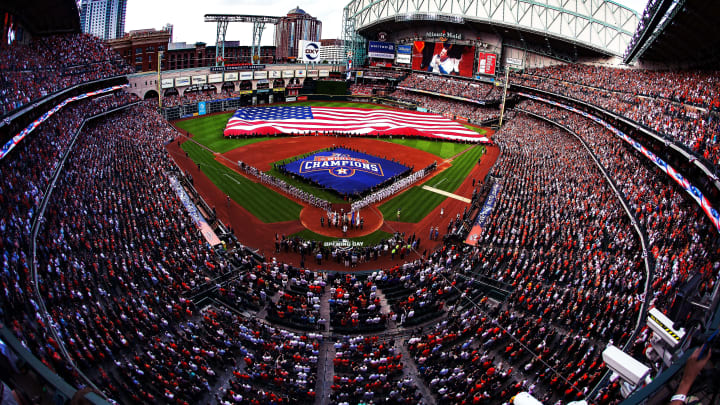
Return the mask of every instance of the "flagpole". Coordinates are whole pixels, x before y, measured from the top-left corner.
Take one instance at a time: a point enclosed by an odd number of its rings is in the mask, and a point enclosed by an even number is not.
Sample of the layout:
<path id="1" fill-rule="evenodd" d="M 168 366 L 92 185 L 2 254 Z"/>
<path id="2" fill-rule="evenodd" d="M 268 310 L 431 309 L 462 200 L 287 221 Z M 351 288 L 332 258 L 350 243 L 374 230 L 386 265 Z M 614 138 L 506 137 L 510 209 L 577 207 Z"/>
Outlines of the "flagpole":
<path id="1" fill-rule="evenodd" d="M 158 99 L 160 113 L 162 110 L 162 88 L 161 67 L 161 62 L 163 54 L 163 51 L 158 51 L 157 76 L 158 75 L 157 83 L 158 89 Z"/>
<path id="2" fill-rule="evenodd" d="M 503 94 L 501 109 L 501 113 L 499 121 L 499 128 L 503 127 L 502 126 L 504 115 L 506 99 L 509 77 L 509 67 L 507 64 L 505 67 L 505 80 Z"/>

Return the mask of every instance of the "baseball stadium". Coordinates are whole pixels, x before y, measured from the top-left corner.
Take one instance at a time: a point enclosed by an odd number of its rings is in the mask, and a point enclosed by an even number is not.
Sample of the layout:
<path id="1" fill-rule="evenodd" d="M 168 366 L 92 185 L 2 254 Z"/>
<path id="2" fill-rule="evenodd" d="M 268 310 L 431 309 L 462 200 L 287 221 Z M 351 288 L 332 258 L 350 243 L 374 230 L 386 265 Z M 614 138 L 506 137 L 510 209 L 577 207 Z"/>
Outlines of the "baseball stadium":
<path id="1" fill-rule="evenodd" d="M 455 0 L 441 1 L 359 0 L 333 6 L 342 12 L 342 40 L 321 39 L 322 22 L 311 15 L 316 4 L 295 7 L 285 15 L 246 14 L 241 5 L 206 11 L 196 22 L 216 26 L 216 44 L 172 42 L 173 28 L 124 31 L 126 0 L 8 0 L 2 3 L 3 39 L 0 48 L 0 203 L 2 404 L 334 404 L 672 404 L 719 404 L 720 198 L 720 3 L 704 0 L 649 0 L 642 14 L 611 0 Z M 253 24 L 253 37 L 227 41 L 228 25 Z M 117 32 L 91 21 L 118 12 Z M 265 28 L 273 29 L 274 46 L 261 45 Z"/>

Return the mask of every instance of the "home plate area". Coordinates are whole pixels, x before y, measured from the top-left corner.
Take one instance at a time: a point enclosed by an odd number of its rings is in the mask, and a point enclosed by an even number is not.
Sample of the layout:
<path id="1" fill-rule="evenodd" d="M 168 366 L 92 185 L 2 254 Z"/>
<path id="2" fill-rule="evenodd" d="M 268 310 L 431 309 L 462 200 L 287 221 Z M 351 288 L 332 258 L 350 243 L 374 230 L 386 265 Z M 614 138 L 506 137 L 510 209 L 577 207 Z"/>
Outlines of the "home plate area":
<path id="1" fill-rule="evenodd" d="M 279 171 L 301 178 L 322 188 L 333 190 L 342 196 L 359 196 L 370 190 L 383 184 L 392 182 L 395 178 L 410 173 L 412 169 L 400 163 L 346 148 L 332 148 L 315 152 L 291 162 L 278 166 Z"/>

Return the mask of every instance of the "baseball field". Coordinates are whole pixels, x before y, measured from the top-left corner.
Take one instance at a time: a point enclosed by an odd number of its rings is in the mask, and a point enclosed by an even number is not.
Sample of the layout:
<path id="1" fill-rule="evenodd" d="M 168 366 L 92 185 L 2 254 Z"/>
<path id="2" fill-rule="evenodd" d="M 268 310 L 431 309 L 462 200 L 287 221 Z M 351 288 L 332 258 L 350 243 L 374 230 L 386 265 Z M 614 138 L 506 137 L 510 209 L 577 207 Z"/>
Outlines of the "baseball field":
<path id="1" fill-rule="evenodd" d="M 371 137 L 318 136 L 225 138 L 222 133 L 233 112 L 177 120 L 174 124 L 184 135 L 179 141 L 168 145 L 168 150 L 181 168 L 192 177 L 196 188 L 203 198 L 215 208 L 219 219 L 230 227 L 241 242 L 249 246 L 258 247 L 261 251 L 272 250 L 276 235 L 288 237 L 298 236 L 306 240 L 328 241 L 344 237 L 339 230 L 321 225 L 320 219 L 325 215 L 323 210 L 314 207 L 241 171 L 237 164 L 241 161 L 339 207 L 349 207 L 349 201 L 338 194 L 280 172 L 274 165 L 326 148 L 349 148 L 374 156 L 393 159 L 417 170 L 436 162 L 437 170 L 416 184 L 360 211 L 364 223 L 363 229 L 353 229 L 345 237 L 368 246 L 387 238 L 394 232 L 416 233 L 418 237 L 427 238 L 427 230 L 432 226 L 443 228 L 469 204 L 460 200 L 472 196 L 474 179 L 479 183 L 489 170 L 497 155 L 496 147 L 430 139 L 407 138 L 395 136 L 391 138 Z M 305 102 L 292 104 L 330 107 L 381 108 L 387 107 L 370 104 L 350 103 Z M 491 130 L 467 126 L 482 134 Z M 292 262 L 292 257 L 282 258 Z"/>

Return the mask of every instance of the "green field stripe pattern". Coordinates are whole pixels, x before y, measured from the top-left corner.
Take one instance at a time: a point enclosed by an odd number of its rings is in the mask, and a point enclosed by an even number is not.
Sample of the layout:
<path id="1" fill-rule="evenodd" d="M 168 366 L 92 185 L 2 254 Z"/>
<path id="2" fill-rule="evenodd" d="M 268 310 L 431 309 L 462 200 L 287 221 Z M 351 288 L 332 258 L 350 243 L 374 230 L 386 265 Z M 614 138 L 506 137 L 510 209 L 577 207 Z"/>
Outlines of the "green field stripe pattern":
<path id="1" fill-rule="evenodd" d="M 183 143 L 182 147 L 189 155 L 192 160 L 201 165 L 201 169 L 218 188 L 264 223 L 269 223 L 289 221 L 298 219 L 302 208 L 299 204 L 272 190 L 261 184 L 251 181 L 215 160 L 213 154 L 191 141 Z"/>
<path id="2" fill-rule="evenodd" d="M 224 153 L 249 144 L 266 141 L 271 137 L 250 137 L 246 139 L 229 139 L 224 137 L 223 133 L 228 121 L 235 112 L 229 112 L 220 114 L 199 117 L 175 122 L 176 127 L 192 134 L 194 140 L 217 153 Z M 408 146 L 431 153 L 444 159 L 454 156 L 468 148 L 467 144 L 412 138 L 405 139 L 399 138 L 393 139 L 379 139 L 385 141 Z M 287 104 L 293 106 L 301 105 L 329 107 L 345 107 L 375 109 L 384 109 L 388 107 L 364 103 L 342 102 L 329 102 L 307 101 Z M 487 132 L 483 128 L 467 127 L 481 134 Z"/>
<path id="3" fill-rule="evenodd" d="M 188 132 L 193 135 L 193 140 L 205 146 L 211 150 L 218 153 L 224 153 L 242 146 L 271 139 L 268 137 L 253 137 L 246 139 L 229 139 L 224 137 L 223 132 L 229 119 L 233 113 L 225 113 L 221 114 L 201 117 L 190 120 L 179 121 L 175 123 L 177 127 Z"/>
<path id="4" fill-rule="evenodd" d="M 465 124 L 461 123 L 461 125 L 482 135 L 483 134 L 487 133 L 487 130 L 483 128 L 476 127 L 472 125 L 468 124 Z"/>
<path id="5" fill-rule="evenodd" d="M 385 219 L 393 221 L 397 220 L 397 209 L 401 210 L 400 222 L 416 223 L 424 218 L 447 197 L 421 188 L 421 186 L 415 186 L 383 204 L 379 208 Z M 455 159 L 451 167 L 440 173 L 424 184 L 451 193 L 455 192 L 484 153 L 484 146 L 476 146 Z"/>
<path id="6" fill-rule="evenodd" d="M 471 147 L 471 145 L 461 143 L 433 140 L 428 139 L 410 138 L 405 139 L 399 138 L 387 139 L 383 138 L 379 140 L 387 142 L 407 146 L 433 154 L 444 160 L 457 155 L 462 152 Z"/>

